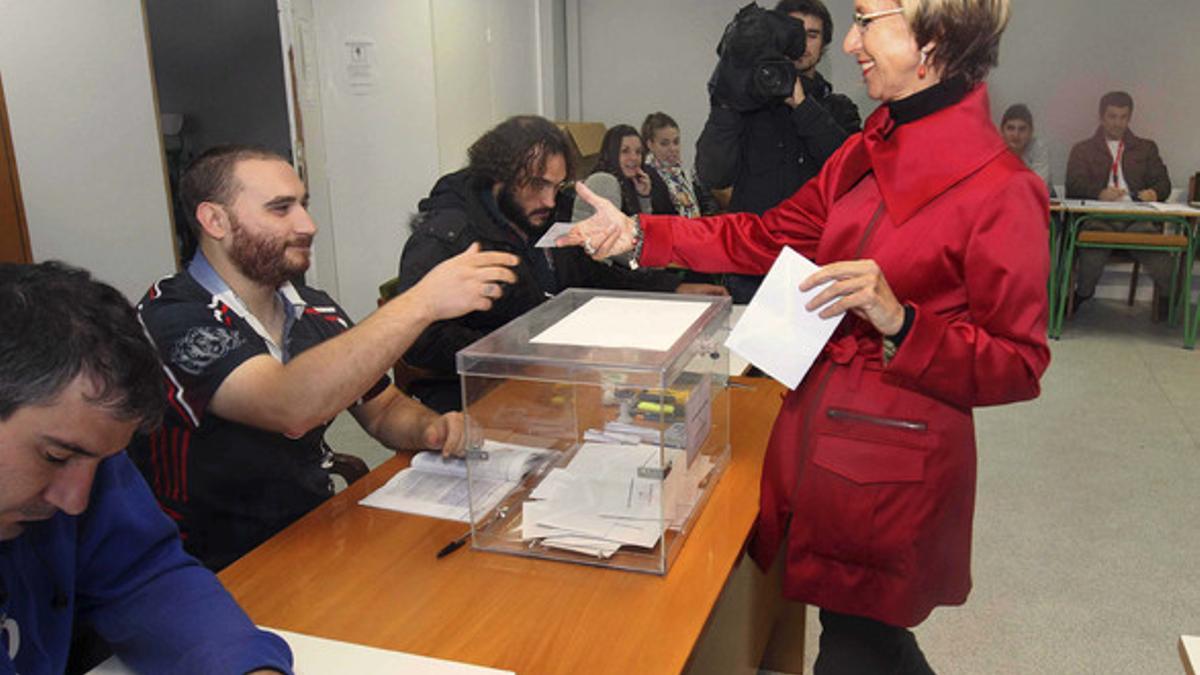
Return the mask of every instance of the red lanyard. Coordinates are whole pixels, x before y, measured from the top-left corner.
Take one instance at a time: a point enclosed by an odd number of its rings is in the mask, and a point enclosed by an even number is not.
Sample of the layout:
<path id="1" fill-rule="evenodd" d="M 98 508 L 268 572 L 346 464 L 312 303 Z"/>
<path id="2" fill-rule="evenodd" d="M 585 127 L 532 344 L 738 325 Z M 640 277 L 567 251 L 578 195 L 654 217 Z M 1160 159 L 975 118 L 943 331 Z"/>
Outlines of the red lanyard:
<path id="1" fill-rule="evenodd" d="M 1118 173 L 1120 170 L 1124 147 L 1123 138 L 1119 143 L 1116 155 L 1111 167 L 1112 183 L 1112 187 L 1119 187 Z"/>

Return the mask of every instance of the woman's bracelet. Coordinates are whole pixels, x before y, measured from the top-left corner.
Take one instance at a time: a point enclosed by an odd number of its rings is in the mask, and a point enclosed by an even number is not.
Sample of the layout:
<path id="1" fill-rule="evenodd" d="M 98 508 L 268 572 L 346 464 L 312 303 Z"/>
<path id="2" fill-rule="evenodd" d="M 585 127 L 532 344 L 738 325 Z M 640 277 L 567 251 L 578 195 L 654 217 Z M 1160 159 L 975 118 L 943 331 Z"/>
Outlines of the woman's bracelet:
<path id="1" fill-rule="evenodd" d="M 632 257 L 630 261 L 630 269 L 636 269 L 639 267 L 639 261 L 642 253 L 644 241 L 644 233 L 640 223 L 640 214 L 636 214 L 632 216 L 633 232 L 633 242 Z"/>

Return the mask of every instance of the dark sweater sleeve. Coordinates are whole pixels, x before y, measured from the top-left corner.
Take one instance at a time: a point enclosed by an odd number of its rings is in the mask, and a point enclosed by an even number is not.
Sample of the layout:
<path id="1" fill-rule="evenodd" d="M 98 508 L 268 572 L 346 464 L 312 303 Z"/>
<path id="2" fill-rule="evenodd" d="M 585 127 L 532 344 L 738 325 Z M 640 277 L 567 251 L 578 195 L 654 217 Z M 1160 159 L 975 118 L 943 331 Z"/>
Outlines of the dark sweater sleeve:
<path id="1" fill-rule="evenodd" d="M 462 316 L 458 318 L 434 322 L 421 333 L 403 357 L 405 364 L 452 376 L 457 372 L 455 358 L 457 352 L 481 338 L 483 333 L 464 325 Z M 399 268 L 398 294 L 406 291 L 414 286 L 431 270 L 442 262 L 462 252 L 470 243 L 457 240 L 445 240 L 422 231 L 414 231 L 406 241 Z"/>
<path id="2" fill-rule="evenodd" d="M 1078 143 L 1071 150 L 1067 165 L 1065 180 L 1065 197 L 1072 199 L 1096 199 L 1104 186 L 1104 178 L 1093 175 L 1092 164 L 1088 157 L 1088 150 L 1085 143 Z"/>
<path id="3" fill-rule="evenodd" d="M 1147 160 L 1146 187 L 1155 190 L 1157 197 L 1157 201 L 1164 201 L 1169 198 L 1172 188 L 1167 167 L 1162 160 L 1156 143 L 1152 141 L 1147 141 L 1149 148 Z"/>
<path id="4" fill-rule="evenodd" d="M 743 116 L 736 111 L 714 104 L 696 145 L 696 170 L 700 181 L 713 189 L 724 189 L 732 186 L 739 173 L 742 138 L 745 122 Z"/>
<path id="5" fill-rule="evenodd" d="M 175 673 L 242 673 L 265 668 L 291 673 L 291 652 L 282 638 L 256 628 L 212 573 L 183 551 L 175 526 L 160 510 L 144 481 L 123 452 L 103 462 L 97 472 L 90 507 L 80 520 L 76 599 L 78 613 L 93 625 L 120 658 L 136 672 Z"/>
<path id="6" fill-rule="evenodd" d="M 830 112 L 812 97 L 807 98 L 792 110 L 791 119 L 797 134 L 803 144 L 805 155 L 822 165 L 848 138 L 849 134 L 838 125 Z"/>

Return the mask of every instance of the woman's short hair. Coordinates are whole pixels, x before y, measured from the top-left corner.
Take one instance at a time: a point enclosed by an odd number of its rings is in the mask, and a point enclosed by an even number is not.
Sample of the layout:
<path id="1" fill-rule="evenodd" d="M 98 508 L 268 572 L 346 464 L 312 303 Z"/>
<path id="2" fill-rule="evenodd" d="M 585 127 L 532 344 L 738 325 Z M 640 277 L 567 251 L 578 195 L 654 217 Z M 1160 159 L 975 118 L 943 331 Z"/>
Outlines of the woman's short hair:
<path id="1" fill-rule="evenodd" d="M 1028 106 L 1022 103 L 1014 104 L 1007 108 L 1002 117 L 1001 122 L 1001 126 L 1012 120 L 1019 120 L 1024 121 L 1031 129 L 1034 127 L 1032 114 Z"/>
<path id="2" fill-rule="evenodd" d="M 641 135 L 644 144 L 648 146 L 655 134 L 661 129 L 670 128 L 678 129 L 679 127 L 675 120 L 669 115 L 663 112 L 659 111 L 647 115 L 641 127 Z"/>
<path id="3" fill-rule="evenodd" d="M 942 80 L 961 76 L 970 87 L 984 80 L 990 69 L 997 64 L 1000 39 L 1010 16 L 1010 0 L 900 0 L 905 16 L 913 30 L 918 45 L 923 46 L 933 41 L 935 45 L 928 55 L 932 64 L 942 67 Z"/>

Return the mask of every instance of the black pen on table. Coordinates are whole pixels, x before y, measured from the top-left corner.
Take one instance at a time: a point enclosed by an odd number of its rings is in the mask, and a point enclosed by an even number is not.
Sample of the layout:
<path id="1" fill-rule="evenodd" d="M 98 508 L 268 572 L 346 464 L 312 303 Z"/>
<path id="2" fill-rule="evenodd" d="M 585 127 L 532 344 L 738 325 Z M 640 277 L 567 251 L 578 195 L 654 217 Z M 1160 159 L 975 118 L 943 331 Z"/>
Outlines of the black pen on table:
<path id="1" fill-rule="evenodd" d="M 464 534 L 450 542 L 437 552 L 436 559 L 442 559 L 460 548 L 467 542 L 471 535 L 471 530 L 469 529 Z"/>

